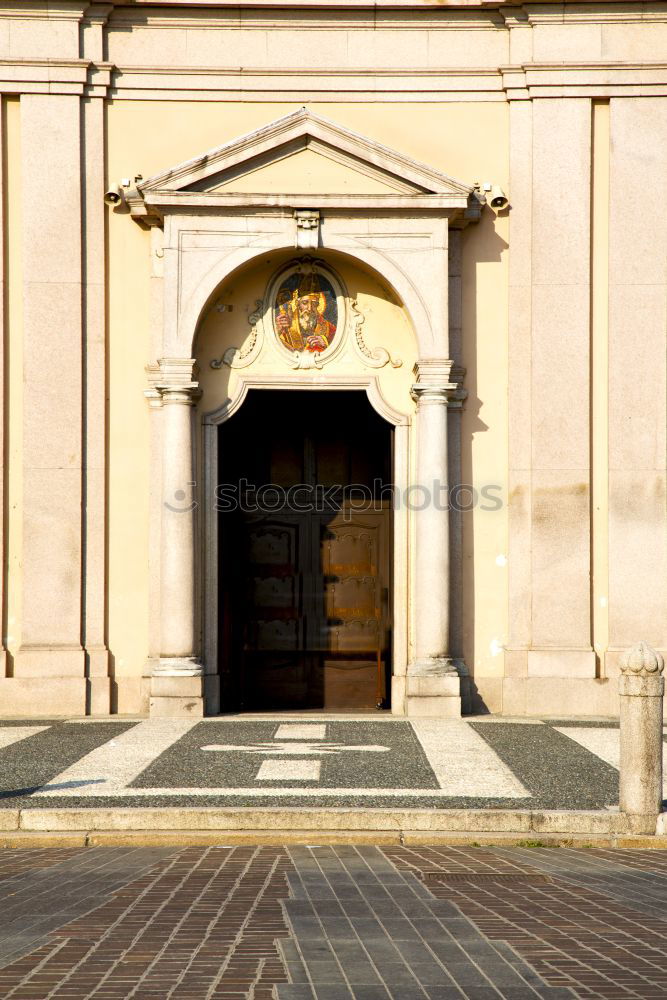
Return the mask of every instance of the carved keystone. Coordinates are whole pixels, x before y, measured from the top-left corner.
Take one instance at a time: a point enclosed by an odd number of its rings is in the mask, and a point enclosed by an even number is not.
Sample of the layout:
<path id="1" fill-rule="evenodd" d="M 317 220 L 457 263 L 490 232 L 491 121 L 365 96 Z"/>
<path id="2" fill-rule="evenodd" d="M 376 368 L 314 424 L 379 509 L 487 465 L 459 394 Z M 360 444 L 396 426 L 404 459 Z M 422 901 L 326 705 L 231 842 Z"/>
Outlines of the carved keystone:
<path id="1" fill-rule="evenodd" d="M 663 740 L 662 731 L 664 680 L 662 676 L 664 668 L 664 657 L 642 640 L 623 654 L 620 661 L 621 675 L 619 679 L 620 709 L 620 809 L 628 815 L 631 831 L 639 833 L 655 833 L 657 815 L 661 812 L 663 798 L 662 775 Z"/>

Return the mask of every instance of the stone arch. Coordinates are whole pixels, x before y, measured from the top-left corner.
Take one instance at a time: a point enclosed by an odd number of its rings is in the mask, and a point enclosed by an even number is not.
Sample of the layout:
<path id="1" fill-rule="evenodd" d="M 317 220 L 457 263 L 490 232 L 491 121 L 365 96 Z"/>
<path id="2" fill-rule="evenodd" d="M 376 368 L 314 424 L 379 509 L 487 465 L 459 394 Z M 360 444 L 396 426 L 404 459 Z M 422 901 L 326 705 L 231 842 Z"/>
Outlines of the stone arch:
<path id="1" fill-rule="evenodd" d="M 179 313 L 175 343 L 164 343 L 164 355 L 185 358 L 195 356 L 195 342 L 200 321 L 217 290 L 241 267 L 259 259 L 268 252 L 292 249 L 279 237 L 262 247 L 260 251 L 254 246 L 237 248 L 216 261 L 201 279 Z M 320 249 L 335 251 L 368 268 L 379 278 L 388 284 L 408 316 L 416 339 L 420 357 L 433 355 L 434 334 L 426 303 L 420 293 L 404 270 L 387 255 L 372 247 L 350 247 L 349 242 L 333 239 Z"/>

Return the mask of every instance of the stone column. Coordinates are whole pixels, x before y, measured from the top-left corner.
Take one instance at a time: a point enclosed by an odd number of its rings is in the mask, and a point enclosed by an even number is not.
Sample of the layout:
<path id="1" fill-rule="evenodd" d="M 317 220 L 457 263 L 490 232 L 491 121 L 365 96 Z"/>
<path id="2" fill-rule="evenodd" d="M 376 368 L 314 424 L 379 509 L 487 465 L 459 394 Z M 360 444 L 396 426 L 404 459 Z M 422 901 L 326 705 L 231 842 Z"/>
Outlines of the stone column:
<path id="1" fill-rule="evenodd" d="M 461 716 L 461 684 L 458 670 L 449 650 L 450 614 L 449 534 L 450 530 L 448 503 L 448 432 L 447 409 L 450 398 L 459 391 L 458 383 L 452 380 L 454 366 L 451 360 L 424 360 L 416 364 L 417 381 L 411 392 L 417 403 L 416 431 L 417 435 L 417 457 L 416 480 L 408 498 L 415 521 L 414 627 L 413 657 L 408 669 L 406 685 L 406 714 L 414 716 Z"/>
<path id="2" fill-rule="evenodd" d="M 630 817 L 631 832 L 655 833 L 657 817 L 661 810 L 663 797 L 662 774 L 663 741 L 662 726 L 662 712 L 664 689 L 664 658 L 644 641 L 624 653 L 620 660 L 621 675 L 619 679 L 620 711 L 620 809 Z"/>
<path id="3" fill-rule="evenodd" d="M 194 361 L 190 359 L 161 359 L 160 364 L 160 377 L 156 387 L 161 396 L 162 410 L 162 473 L 160 603 L 161 637 L 161 657 L 151 679 L 150 715 L 165 717 L 189 717 L 203 714 L 203 667 L 196 654 L 195 615 L 194 529 L 195 511 L 192 436 L 192 408 L 199 394 L 198 383 L 192 380 Z"/>

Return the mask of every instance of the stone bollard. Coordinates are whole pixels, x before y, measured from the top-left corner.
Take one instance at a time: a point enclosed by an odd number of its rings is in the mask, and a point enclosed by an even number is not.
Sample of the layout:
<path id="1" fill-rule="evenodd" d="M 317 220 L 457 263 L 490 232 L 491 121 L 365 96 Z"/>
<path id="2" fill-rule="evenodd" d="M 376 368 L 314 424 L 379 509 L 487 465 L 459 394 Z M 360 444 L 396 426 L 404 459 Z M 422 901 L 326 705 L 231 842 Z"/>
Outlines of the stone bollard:
<path id="1" fill-rule="evenodd" d="M 655 833 L 657 817 L 662 807 L 662 764 L 663 742 L 662 738 L 664 681 L 662 676 L 664 660 L 661 654 L 642 641 L 624 653 L 620 661 L 621 675 L 619 679 L 620 709 L 620 811 L 628 815 L 630 831 L 638 833 Z"/>

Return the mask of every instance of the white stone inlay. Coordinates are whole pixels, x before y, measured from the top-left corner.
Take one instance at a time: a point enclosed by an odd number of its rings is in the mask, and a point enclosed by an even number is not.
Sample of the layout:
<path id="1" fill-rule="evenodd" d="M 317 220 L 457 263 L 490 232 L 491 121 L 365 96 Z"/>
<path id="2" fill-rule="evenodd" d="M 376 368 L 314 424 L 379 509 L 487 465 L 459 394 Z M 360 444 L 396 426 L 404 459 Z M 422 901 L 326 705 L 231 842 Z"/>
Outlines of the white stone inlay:
<path id="1" fill-rule="evenodd" d="M 367 752 L 388 752 L 389 747 L 378 745 L 351 745 L 331 742 L 322 744 L 294 741 L 296 742 L 260 742 L 236 745 L 214 744 L 206 745 L 201 748 L 203 751 L 248 753 L 262 756 L 305 755 L 316 755 L 337 754 L 344 751 Z"/>
<path id="2" fill-rule="evenodd" d="M 157 720 L 149 719 L 114 737 L 83 757 L 53 779 L 35 794 L 39 796 L 53 795 L 74 797 L 108 795 L 114 795 L 127 789 L 126 794 L 133 794 L 135 790 L 126 788 L 149 765 L 198 723 L 199 719 L 177 720 L 173 719 Z"/>
<path id="3" fill-rule="evenodd" d="M 614 768 L 620 771 L 620 734 L 618 729 L 614 728 L 580 726 L 582 727 L 554 727 L 557 731 L 571 739 Z M 667 797 L 667 768 L 663 772 L 663 792 Z"/>
<path id="4" fill-rule="evenodd" d="M 0 749 L 3 749 L 49 728 L 49 726 L 20 726 L 16 727 L 0 727 Z"/>
<path id="5" fill-rule="evenodd" d="M 285 739 L 314 740 L 324 739 L 326 735 L 326 724 L 283 724 L 278 727 L 274 739 Z"/>
<path id="6" fill-rule="evenodd" d="M 487 798 L 530 798 L 530 793 L 489 745 L 466 722 L 430 720 L 413 720 L 411 725 L 423 748 L 444 795 L 462 797 Z"/>
<path id="7" fill-rule="evenodd" d="M 320 776 L 321 761 L 297 760 L 290 761 L 276 760 L 267 760 L 262 763 L 255 779 L 256 781 L 281 780 L 318 781 Z"/>

